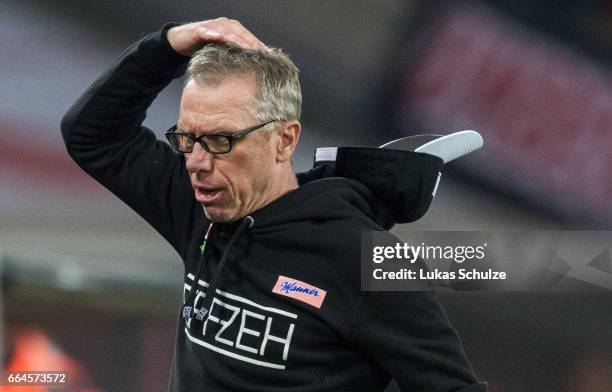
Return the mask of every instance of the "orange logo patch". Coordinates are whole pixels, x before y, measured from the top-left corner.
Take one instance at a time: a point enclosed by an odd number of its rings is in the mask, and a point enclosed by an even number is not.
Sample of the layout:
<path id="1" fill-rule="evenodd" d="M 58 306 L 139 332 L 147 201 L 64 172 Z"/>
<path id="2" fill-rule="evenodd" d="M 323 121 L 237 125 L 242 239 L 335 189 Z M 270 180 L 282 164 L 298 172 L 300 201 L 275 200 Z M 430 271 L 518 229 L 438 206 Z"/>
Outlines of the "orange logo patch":
<path id="1" fill-rule="evenodd" d="M 301 281 L 295 279 L 282 276 L 279 277 L 272 291 L 277 294 L 293 298 L 311 305 L 317 308 L 320 308 L 326 295 L 326 291 Z"/>

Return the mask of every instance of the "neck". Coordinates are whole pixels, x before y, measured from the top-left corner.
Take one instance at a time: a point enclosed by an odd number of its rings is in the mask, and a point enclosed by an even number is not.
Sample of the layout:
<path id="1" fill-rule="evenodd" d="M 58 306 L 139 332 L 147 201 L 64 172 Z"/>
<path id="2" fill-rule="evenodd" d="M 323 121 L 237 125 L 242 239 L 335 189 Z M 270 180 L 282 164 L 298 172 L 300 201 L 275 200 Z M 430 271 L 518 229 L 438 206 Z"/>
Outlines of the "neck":
<path id="1" fill-rule="evenodd" d="M 261 191 L 261 195 L 265 194 L 265 196 L 254 202 L 247 210 L 248 211 L 247 215 L 262 208 L 288 193 L 298 188 L 299 187 L 297 179 L 291 167 L 286 170 L 282 170 L 278 173 L 270 174 L 271 180 Z"/>
<path id="2" fill-rule="evenodd" d="M 294 190 L 298 188 L 298 181 L 293 171 L 290 167 L 288 170 L 284 170 L 277 176 L 275 181 L 271 184 L 270 191 L 270 196 L 265 204 L 269 204 L 269 203 Z"/>

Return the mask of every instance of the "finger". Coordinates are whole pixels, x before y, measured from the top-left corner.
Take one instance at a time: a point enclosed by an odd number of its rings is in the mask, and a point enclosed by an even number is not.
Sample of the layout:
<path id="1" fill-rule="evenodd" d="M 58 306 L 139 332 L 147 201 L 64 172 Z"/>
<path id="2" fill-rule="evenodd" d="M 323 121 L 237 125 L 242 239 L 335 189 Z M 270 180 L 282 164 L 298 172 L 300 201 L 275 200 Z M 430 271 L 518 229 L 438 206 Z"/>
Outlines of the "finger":
<path id="1" fill-rule="evenodd" d="M 265 44 L 258 39 L 247 30 L 246 29 L 242 29 L 234 34 L 241 38 L 239 39 L 244 43 L 240 46 L 250 49 L 257 50 L 268 50 Z"/>
<path id="2" fill-rule="evenodd" d="M 241 40 L 248 42 L 249 49 L 263 49 L 268 50 L 267 46 L 262 42 L 247 29 L 242 25 L 239 21 L 229 20 L 230 23 L 234 24 L 235 28 L 235 34 L 239 35 L 243 39 Z"/>
<path id="3" fill-rule="evenodd" d="M 197 34 L 199 39 L 206 41 L 217 41 L 222 40 L 222 34 L 218 31 L 214 29 L 210 28 L 206 26 L 201 26 L 197 28 Z"/>
<path id="4" fill-rule="evenodd" d="M 248 41 L 239 35 L 234 33 L 229 33 L 224 35 L 225 39 L 225 40 L 238 46 L 244 48 L 248 49 L 252 49 L 252 44 Z"/>
<path id="5" fill-rule="evenodd" d="M 257 45 L 259 50 L 270 51 L 271 49 L 266 45 L 262 42 L 258 40 L 257 41 Z"/>
<path id="6" fill-rule="evenodd" d="M 213 41 L 227 41 L 244 48 L 256 50 L 269 50 L 266 45 L 258 39 L 238 21 L 222 17 L 212 20 L 205 21 L 201 23 L 201 28 L 205 28 L 219 33 L 219 36 L 214 36 L 203 38 Z"/>
<path id="7" fill-rule="evenodd" d="M 235 19 L 227 19 L 227 22 L 236 26 L 242 26 L 241 22 Z"/>
<path id="8" fill-rule="evenodd" d="M 250 49 L 260 49 L 262 46 L 264 44 L 247 30 L 245 28 L 244 30 L 237 33 L 243 41 L 247 43 L 247 47 Z"/>

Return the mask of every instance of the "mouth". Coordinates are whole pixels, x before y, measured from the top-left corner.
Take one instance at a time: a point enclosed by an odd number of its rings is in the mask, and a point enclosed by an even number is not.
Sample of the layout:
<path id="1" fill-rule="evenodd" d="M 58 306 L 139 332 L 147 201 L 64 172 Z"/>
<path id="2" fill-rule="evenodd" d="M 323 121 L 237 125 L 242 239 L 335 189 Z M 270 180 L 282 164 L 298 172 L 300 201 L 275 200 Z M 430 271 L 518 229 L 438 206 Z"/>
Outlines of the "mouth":
<path id="1" fill-rule="evenodd" d="M 198 187 L 194 186 L 195 195 L 195 199 L 199 202 L 205 205 L 213 203 L 217 201 L 221 198 L 223 190 L 222 188 L 218 188 Z"/>

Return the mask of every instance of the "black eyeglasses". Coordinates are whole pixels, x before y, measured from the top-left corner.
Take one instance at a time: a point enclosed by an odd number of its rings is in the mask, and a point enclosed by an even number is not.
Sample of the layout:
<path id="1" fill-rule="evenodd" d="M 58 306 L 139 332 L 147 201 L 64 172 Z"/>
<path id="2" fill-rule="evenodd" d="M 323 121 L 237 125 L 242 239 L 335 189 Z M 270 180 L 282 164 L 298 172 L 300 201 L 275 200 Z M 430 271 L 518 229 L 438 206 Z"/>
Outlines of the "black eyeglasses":
<path id="1" fill-rule="evenodd" d="M 197 137 L 191 133 L 181 130 L 175 125 L 165 132 L 166 138 L 174 150 L 181 153 L 190 153 L 192 152 L 196 142 L 200 143 L 203 148 L 208 152 L 212 154 L 224 154 L 230 152 L 234 143 L 240 138 L 251 132 L 261 128 L 270 123 L 283 120 L 269 120 L 229 135 L 217 134 L 202 135 Z"/>

